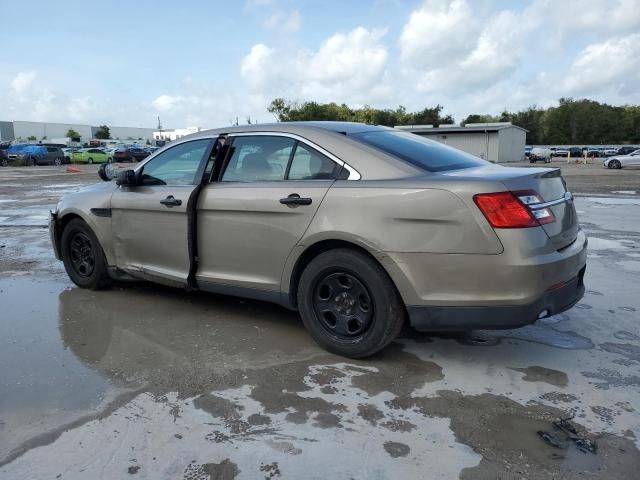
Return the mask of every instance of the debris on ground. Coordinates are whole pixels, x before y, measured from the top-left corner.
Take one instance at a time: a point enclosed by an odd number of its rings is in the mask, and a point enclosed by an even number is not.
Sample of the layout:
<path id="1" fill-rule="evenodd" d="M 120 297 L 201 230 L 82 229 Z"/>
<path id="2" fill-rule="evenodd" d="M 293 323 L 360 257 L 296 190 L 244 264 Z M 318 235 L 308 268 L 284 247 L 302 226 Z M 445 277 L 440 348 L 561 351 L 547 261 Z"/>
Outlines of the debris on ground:
<path id="1" fill-rule="evenodd" d="M 140 469 L 141 467 L 137 465 L 133 466 L 129 466 L 128 469 L 128 473 L 132 475 L 137 473 Z"/>
<path id="2" fill-rule="evenodd" d="M 578 449 L 582 452 L 596 454 L 597 450 L 597 445 L 595 441 L 584 437 L 579 434 L 577 429 L 573 423 L 571 423 L 573 416 L 553 422 L 554 427 L 560 431 L 564 439 L 556 434 L 540 430 L 536 433 L 541 437 L 543 441 L 549 445 L 559 449 L 567 449 L 569 441 L 573 442 Z"/>

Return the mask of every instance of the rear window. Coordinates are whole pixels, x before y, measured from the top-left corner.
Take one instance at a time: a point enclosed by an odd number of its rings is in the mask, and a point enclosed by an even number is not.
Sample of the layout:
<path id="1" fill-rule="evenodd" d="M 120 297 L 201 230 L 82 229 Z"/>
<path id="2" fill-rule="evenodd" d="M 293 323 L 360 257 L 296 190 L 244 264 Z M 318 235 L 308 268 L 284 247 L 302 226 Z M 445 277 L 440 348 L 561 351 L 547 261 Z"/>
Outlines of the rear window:
<path id="1" fill-rule="evenodd" d="M 430 172 L 435 172 L 468 168 L 485 165 L 487 162 L 474 156 L 412 133 L 397 131 L 372 131 L 352 134 L 348 136 L 367 145 L 408 162 L 420 168 Z"/>

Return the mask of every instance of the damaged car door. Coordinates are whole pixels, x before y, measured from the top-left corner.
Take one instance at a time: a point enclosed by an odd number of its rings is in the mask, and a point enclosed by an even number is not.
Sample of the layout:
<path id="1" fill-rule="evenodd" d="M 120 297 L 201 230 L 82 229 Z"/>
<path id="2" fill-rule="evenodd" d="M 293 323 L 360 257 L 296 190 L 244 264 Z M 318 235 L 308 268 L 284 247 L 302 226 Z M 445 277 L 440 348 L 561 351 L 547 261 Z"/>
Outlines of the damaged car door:
<path id="1" fill-rule="evenodd" d="M 202 176 L 211 146 L 212 139 L 198 139 L 183 142 L 161 152 L 137 169 L 132 184 L 120 186 L 114 193 L 111 200 L 111 207 L 114 251 L 117 267 L 136 276 L 166 283 L 184 285 L 188 276 L 190 267 L 189 246 L 189 220 L 188 209 L 189 201 Z"/>

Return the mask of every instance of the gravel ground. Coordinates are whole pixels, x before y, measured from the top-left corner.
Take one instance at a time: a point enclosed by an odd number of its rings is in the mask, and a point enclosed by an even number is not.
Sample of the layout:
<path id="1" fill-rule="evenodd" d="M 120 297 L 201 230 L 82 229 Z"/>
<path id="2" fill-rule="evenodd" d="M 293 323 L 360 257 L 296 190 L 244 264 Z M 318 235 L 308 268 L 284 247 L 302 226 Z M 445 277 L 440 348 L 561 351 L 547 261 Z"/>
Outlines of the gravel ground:
<path id="1" fill-rule="evenodd" d="M 193 293 L 143 283 L 121 284 L 107 291 L 93 292 L 74 287 L 52 254 L 45 225 L 48 209 L 64 194 L 96 181 L 95 166 L 81 167 L 81 173 L 66 173 L 64 168 L 0 168 L 0 479 L 173 478 L 193 479 L 226 478 L 418 478 L 637 479 L 640 468 L 640 343 L 638 286 L 640 269 L 640 170 L 605 170 L 599 165 L 577 165 L 554 161 L 564 172 L 590 243 L 586 296 L 574 309 L 525 328 L 509 331 L 482 331 L 463 336 L 428 336 L 408 331 L 382 353 L 366 361 L 349 360 L 326 353 L 312 342 L 295 314 L 274 305 L 216 295 Z M 571 440 L 562 449 L 546 444 L 537 432 L 544 431 L 566 440 L 552 422 L 571 415 L 579 437 L 597 443 L 597 453 L 582 453 Z"/>

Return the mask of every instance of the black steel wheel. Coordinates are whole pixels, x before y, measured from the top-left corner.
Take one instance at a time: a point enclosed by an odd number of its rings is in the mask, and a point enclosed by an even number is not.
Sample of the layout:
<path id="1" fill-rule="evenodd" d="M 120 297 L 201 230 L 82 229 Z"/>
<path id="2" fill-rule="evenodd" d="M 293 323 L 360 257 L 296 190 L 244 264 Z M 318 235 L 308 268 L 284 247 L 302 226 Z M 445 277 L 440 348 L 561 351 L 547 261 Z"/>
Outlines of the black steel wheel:
<path id="1" fill-rule="evenodd" d="M 369 291 L 357 277 L 351 273 L 339 270 L 333 273 L 329 272 L 318 278 L 314 290 L 313 304 L 315 313 L 321 324 L 329 333 L 341 339 L 350 339 L 365 333 L 371 325 L 373 317 L 374 305 Z"/>
<path id="2" fill-rule="evenodd" d="M 329 351 L 351 358 L 361 358 L 370 356 L 382 349 L 398 335 L 404 323 L 405 313 L 404 305 L 394 285 L 385 270 L 370 256 L 363 252 L 353 249 L 341 248 L 323 252 L 310 261 L 303 271 L 298 284 L 297 295 L 298 308 L 304 325 L 316 342 Z"/>
<path id="3" fill-rule="evenodd" d="M 77 218 L 72 220 L 65 226 L 60 239 L 61 254 L 64 265 L 68 275 L 75 284 L 83 288 L 96 289 L 107 287 L 111 282 L 107 269 L 107 262 L 103 251 L 97 238 L 91 229 L 83 220 Z"/>
<path id="4" fill-rule="evenodd" d="M 74 233 L 70 240 L 69 250 L 72 268 L 73 268 L 76 274 L 82 277 L 90 277 L 95 268 L 95 255 L 94 248 L 90 239 L 84 232 L 79 231 Z"/>

